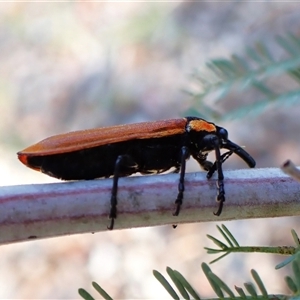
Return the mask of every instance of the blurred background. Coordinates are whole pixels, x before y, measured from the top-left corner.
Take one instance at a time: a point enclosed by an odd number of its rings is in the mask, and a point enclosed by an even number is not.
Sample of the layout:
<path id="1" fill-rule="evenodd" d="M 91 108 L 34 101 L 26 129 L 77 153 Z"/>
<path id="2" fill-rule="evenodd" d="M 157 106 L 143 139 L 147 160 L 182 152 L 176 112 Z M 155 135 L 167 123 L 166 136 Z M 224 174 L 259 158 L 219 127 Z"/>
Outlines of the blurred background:
<path id="1" fill-rule="evenodd" d="M 73 130 L 184 116 L 191 105 L 191 97 L 183 91 L 191 88 L 191 76 L 195 69 L 201 68 L 207 60 L 219 57 L 229 57 L 233 53 L 243 53 L 246 46 L 261 40 L 272 45 L 274 36 L 290 31 L 300 36 L 299 4 L 290 2 L 193 2 L 177 1 L 160 3 L 102 3 L 90 2 L 58 3 L 0 3 L 0 173 L 1 185 L 11 185 L 53 182 L 57 180 L 26 168 L 17 161 L 16 152 L 48 136 Z M 79 298 L 77 290 L 81 286 L 96 296 L 90 281 L 96 281 L 115 299 L 166 298 L 170 297 L 151 274 L 153 269 L 165 273 L 166 265 L 183 273 L 203 298 L 215 296 L 202 272 L 200 263 L 212 261 L 215 256 L 208 256 L 203 247 L 212 245 L 205 234 L 218 235 L 215 223 L 181 225 L 175 230 L 169 226 L 87 234 L 0 246 L 0 298 L 63 299 Z M 228 129 L 231 140 L 246 147 L 257 162 L 257 167 L 277 167 L 288 157 L 299 165 L 299 107 L 279 107 L 265 110 L 262 114 L 217 124 Z M 231 286 L 240 286 L 251 278 L 250 269 L 255 268 L 265 282 L 270 293 L 288 292 L 281 277 L 289 272 L 288 267 L 276 272 L 273 267 L 284 257 L 238 254 L 229 256 L 212 266 L 213 270 Z M 294 243 L 289 233 L 291 228 L 298 230 L 299 217 L 224 222 L 242 245 L 288 245 Z M 252 101 L 245 94 L 228 97 L 220 109 L 231 108 L 236 101 Z M 233 157 L 226 163 L 226 168 L 247 168 L 244 163 Z M 199 171 L 197 164 L 189 162 L 189 171 Z"/>

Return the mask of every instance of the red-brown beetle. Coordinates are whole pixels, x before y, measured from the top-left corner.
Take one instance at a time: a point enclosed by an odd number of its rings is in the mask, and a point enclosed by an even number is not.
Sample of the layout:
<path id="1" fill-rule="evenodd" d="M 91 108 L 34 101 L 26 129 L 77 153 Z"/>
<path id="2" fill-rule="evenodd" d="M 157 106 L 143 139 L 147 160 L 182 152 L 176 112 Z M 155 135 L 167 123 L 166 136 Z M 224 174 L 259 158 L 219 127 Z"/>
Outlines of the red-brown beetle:
<path id="1" fill-rule="evenodd" d="M 227 158 L 234 153 L 244 160 L 251 168 L 255 167 L 255 160 L 242 148 L 229 140 L 227 130 L 203 119 L 195 117 L 187 117 L 179 119 L 174 119 L 98 128 L 67 133 L 50 137 L 17 153 L 20 161 L 28 167 L 42 172 L 50 176 L 65 180 L 85 180 L 113 176 L 113 182 L 111 194 L 111 207 L 109 215 L 111 222 L 107 229 L 113 229 L 115 220 L 117 216 L 117 194 L 119 177 L 126 176 L 139 172 L 142 174 L 161 173 L 175 167 L 175 172 L 180 173 L 179 177 L 178 194 L 175 202 L 176 208 L 174 215 L 178 215 L 183 201 L 186 160 L 191 156 L 197 161 L 204 170 L 208 171 L 207 178 L 211 177 L 216 170 L 218 174 L 217 197 L 220 205 L 215 214 L 220 216 L 225 198 L 222 165 Z M 207 156 L 210 151 L 215 151 L 216 159 L 214 163 L 207 161 Z M 229 149 L 223 155 L 220 151 L 221 148 Z"/>

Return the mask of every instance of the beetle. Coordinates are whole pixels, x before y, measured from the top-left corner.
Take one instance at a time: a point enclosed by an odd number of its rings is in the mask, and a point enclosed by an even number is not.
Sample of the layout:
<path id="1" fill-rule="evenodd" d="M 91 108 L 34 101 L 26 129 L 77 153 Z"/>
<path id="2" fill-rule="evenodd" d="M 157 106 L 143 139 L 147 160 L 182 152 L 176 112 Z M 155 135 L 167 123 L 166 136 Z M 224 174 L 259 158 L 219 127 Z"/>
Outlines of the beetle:
<path id="1" fill-rule="evenodd" d="M 175 173 L 179 173 L 178 193 L 175 202 L 176 207 L 173 215 L 178 216 L 183 201 L 184 191 L 184 181 L 186 165 L 186 161 L 192 156 L 207 173 L 207 179 L 211 178 L 216 170 L 218 175 L 217 184 L 217 199 L 219 206 L 215 215 L 221 214 L 225 197 L 222 164 L 234 153 L 246 162 L 250 168 L 255 167 L 255 160 L 242 148 L 229 140 L 227 130 L 201 118 L 195 117 L 185 117 L 185 118 L 112 126 L 72 132 L 49 137 L 17 153 L 19 160 L 25 165 L 35 170 L 40 171 L 50 176 L 64 180 L 88 180 L 98 178 L 107 178 L 113 176 L 113 181 L 111 193 L 109 218 L 111 223 L 107 228 L 112 230 L 117 216 L 117 194 L 119 177 L 126 176 L 139 172 L 143 174 L 162 173 L 173 168 Z M 208 152 L 215 151 L 215 162 L 213 163 L 207 160 Z M 222 148 L 230 150 L 221 155 Z"/>

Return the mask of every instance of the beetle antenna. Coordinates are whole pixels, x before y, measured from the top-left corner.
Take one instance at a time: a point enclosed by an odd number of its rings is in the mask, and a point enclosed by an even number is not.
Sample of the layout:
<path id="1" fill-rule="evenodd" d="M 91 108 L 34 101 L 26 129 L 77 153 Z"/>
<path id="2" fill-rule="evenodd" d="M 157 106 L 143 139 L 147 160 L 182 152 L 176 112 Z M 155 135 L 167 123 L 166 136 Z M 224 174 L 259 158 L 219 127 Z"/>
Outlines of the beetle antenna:
<path id="1" fill-rule="evenodd" d="M 226 140 L 226 144 L 225 142 L 221 147 L 232 151 L 247 163 L 250 168 L 254 168 L 256 164 L 255 160 L 241 147 L 234 143 L 229 140 Z"/>

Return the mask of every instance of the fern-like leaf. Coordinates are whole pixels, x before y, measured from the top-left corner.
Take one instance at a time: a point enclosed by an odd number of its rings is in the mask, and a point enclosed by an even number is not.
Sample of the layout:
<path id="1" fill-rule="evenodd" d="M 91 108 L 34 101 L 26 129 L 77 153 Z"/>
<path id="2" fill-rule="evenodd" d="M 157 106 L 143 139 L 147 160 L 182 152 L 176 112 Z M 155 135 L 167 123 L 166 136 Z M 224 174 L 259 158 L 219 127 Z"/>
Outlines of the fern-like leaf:
<path id="1" fill-rule="evenodd" d="M 218 110 L 217 103 L 226 96 L 233 91 L 240 92 L 251 89 L 255 90 L 261 94 L 257 100 L 246 106 L 242 103 L 230 112 L 230 114 L 225 113 L 225 118 L 240 118 L 250 112 L 256 115 L 260 113 L 270 104 L 286 104 L 290 105 L 300 100 L 300 89 L 288 90 L 279 93 L 275 93 L 272 88 L 268 86 L 267 79 L 284 74 L 288 74 L 297 84 L 300 84 L 300 38 L 290 33 L 285 36 L 279 36 L 275 38 L 278 45 L 285 51 L 286 55 L 279 60 L 275 59 L 266 45 L 262 42 L 258 42 L 252 47 L 246 47 L 244 57 L 233 54 L 230 59 L 214 59 L 207 62 L 205 70 L 194 73 L 194 77 L 198 83 L 199 91 L 190 91 L 189 95 L 192 95 L 194 104 L 193 107 L 197 107 L 197 114 L 202 113 L 207 118 L 221 118 L 221 114 Z"/>

